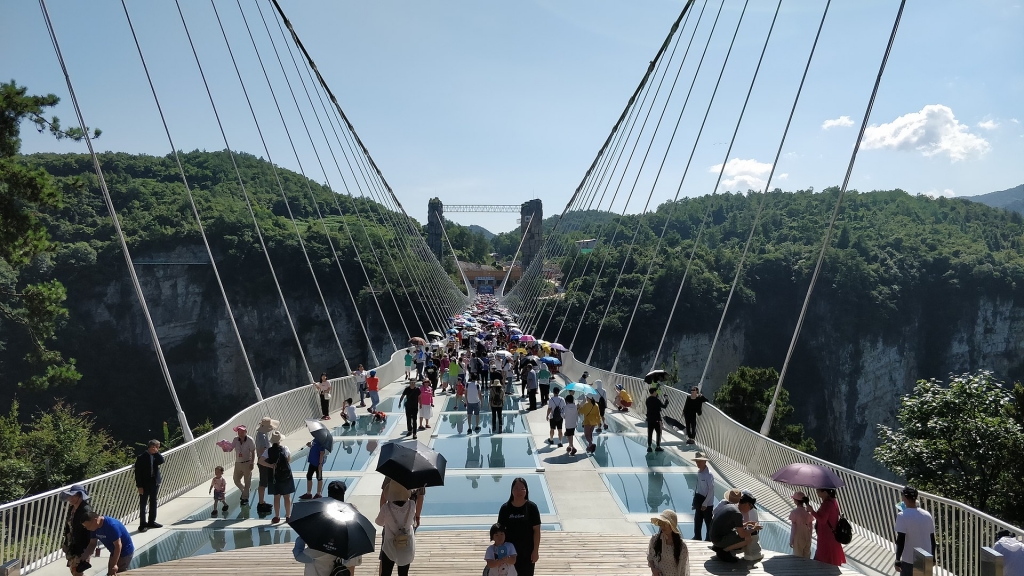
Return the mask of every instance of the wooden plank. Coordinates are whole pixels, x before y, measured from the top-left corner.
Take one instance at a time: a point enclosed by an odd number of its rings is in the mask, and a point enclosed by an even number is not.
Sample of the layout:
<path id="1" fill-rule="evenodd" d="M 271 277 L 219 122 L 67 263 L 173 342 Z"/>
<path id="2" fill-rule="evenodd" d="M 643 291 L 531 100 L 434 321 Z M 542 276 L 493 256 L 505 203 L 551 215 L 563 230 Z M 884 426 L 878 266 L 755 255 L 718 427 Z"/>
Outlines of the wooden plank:
<path id="1" fill-rule="evenodd" d="M 645 536 L 631 536 L 547 531 L 542 534 L 541 556 L 536 569 L 536 576 L 649 576 L 646 554 L 649 538 Z M 290 543 L 228 551 L 168 562 L 130 571 L 135 576 L 154 576 L 192 574 L 235 576 L 300 576 L 304 567 L 292 559 Z M 479 573 L 484 567 L 483 555 L 488 544 L 486 531 L 439 531 L 419 533 L 416 538 L 417 553 L 411 569 L 412 574 L 427 576 L 447 576 Z M 849 568 L 836 568 L 813 561 L 765 551 L 765 559 L 752 567 L 749 563 L 727 564 L 712 559 L 712 553 L 705 542 L 688 541 L 691 576 L 737 573 L 752 576 L 834 576 L 859 573 Z M 368 555 L 356 572 L 363 575 L 377 574 L 379 564 L 375 555 Z"/>

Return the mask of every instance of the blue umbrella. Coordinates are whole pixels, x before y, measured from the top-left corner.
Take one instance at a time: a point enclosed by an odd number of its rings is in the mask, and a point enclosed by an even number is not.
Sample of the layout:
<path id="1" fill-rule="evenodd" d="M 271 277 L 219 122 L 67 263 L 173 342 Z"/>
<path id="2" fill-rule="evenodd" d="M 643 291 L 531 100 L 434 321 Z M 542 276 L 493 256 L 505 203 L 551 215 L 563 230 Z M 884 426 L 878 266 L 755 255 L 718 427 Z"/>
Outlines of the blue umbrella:
<path id="1" fill-rule="evenodd" d="M 457 329 L 453 328 L 449 329 L 447 331 L 448 334 L 455 334 L 459 331 Z"/>
<path id="2" fill-rule="evenodd" d="M 596 393 L 596 390 L 590 385 L 579 383 L 567 383 L 563 390 L 567 392 L 572 392 L 578 396 L 585 396 Z"/>
<path id="3" fill-rule="evenodd" d="M 540 359 L 541 362 L 548 364 L 559 366 L 562 364 L 560 360 L 554 357 L 549 356 L 545 356 Z"/>
<path id="4" fill-rule="evenodd" d="M 514 334 L 511 336 L 511 340 L 518 341 L 521 337 L 522 336 L 518 334 Z"/>

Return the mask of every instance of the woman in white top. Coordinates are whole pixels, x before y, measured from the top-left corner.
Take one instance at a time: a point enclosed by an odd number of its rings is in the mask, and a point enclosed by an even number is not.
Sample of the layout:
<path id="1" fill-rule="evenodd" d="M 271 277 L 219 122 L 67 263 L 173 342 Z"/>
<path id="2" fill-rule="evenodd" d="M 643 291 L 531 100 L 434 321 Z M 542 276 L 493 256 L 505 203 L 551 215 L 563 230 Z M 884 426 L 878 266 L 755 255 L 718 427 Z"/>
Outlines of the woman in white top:
<path id="1" fill-rule="evenodd" d="M 314 386 L 318 393 L 322 415 L 321 420 L 329 420 L 329 402 L 331 397 L 330 394 L 332 386 L 326 373 L 321 373 L 319 381 L 314 383 Z"/>
<path id="2" fill-rule="evenodd" d="M 348 569 L 351 576 L 355 576 L 355 567 L 361 565 L 362 561 L 361 556 L 345 560 L 324 552 L 307 547 L 305 542 L 301 537 L 297 537 L 293 549 L 293 557 L 299 562 L 305 564 L 303 576 L 330 576 L 338 563 L 343 563 Z M 327 489 L 328 497 L 340 501 L 344 501 L 346 486 L 343 481 L 331 481 Z"/>
<path id="3" fill-rule="evenodd" d="M 360 398 L 360 402 L 359 407 L 365 407 L 365 398 L 368 394 L 368 389 L 366 380 L 367 376 L 363 366 L 361 363 L 353 374 Z"/>
<path id="4" fill-rule="evenodd" d="M 571 392 L 565 399 L 565 406 L 563 410 L 564 428 L 564 432 L 566 437 L 567 447 L 567 451 L 570 455 L 574 455 L 578 452 L 574 445 L 574 435 L 579 420 L 578 409 L 575 403 L 574 397 Z"/>
<path id="5" fill-rule="evenodd" d="M 415 543 L 414 520 L 416 512 L 416 504 L 409 500 L 396 501 L 388 501 L 383 504 L 376 519 L 376 524 L 383 527 L 381 550 L 379 555 L 380 563 L 380 576 L 391 576 L 396 565 L 398 566 L 398 576 L 408 576 L 411 563 L 415 556 Z"/>

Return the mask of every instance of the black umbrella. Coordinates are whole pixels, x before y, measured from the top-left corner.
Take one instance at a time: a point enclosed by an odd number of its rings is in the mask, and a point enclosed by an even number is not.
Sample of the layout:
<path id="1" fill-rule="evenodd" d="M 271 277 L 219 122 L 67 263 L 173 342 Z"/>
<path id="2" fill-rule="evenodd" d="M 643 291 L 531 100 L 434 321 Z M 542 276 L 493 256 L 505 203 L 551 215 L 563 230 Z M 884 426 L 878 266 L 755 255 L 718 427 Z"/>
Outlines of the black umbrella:
<path id="1" fill-rule="evenodd" d="M 644 381 L 649 384 L 656 382 L 661 382 L 669 378 L 669 373 L 664 370 L 653 370 L 644 377 Z"/>
<path id="2" fill-rule="evenodd" d="M 288 523 L 310 548 L 341 558 L 348 559 L 373 552 L 376 533 L 373 523 L 350 504 L 329 498 L 295 502 L 293 506 L 291 518 Z"/>
<path id="3" fill-rule="evenodd" d="M 331 430 L 326 427 L 320 420 L 308 419 L 305 422 L 308 430 L 313 437 L 319 444 L 322 448 L 328 452 L 332 452 L 333 448 L 333 436 Z"/>
<path id="4" fill-rule="evenodd" d="M 411 489 L 423 487 L 444 485 L 444 480 L 446 465 L 446 460 L 444 456 L 415 440 L 392 441 L 382 445 L 377 471 L 393 479 L 406 488 Z"/>

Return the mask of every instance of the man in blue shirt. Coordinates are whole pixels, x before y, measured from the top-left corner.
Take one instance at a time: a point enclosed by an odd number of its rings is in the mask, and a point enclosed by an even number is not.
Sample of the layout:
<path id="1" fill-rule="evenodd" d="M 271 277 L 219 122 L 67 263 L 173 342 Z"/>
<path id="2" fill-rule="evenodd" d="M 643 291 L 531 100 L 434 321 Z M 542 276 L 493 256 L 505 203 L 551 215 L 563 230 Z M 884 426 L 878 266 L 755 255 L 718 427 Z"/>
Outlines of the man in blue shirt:
<path id="1" fill-rule="evenodd" d="M 90 511 L 82 525 L 91 532 L 92 539 L 89 546 L 90 551 L 96 548 L 97 542 L 102 542 L 110 553 L 107 575 L 111 576 L 128 570 L 134 553 L 134 544 L 126 527 L 117 519 L 100 515 Z"/>

